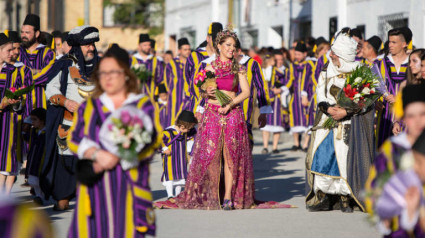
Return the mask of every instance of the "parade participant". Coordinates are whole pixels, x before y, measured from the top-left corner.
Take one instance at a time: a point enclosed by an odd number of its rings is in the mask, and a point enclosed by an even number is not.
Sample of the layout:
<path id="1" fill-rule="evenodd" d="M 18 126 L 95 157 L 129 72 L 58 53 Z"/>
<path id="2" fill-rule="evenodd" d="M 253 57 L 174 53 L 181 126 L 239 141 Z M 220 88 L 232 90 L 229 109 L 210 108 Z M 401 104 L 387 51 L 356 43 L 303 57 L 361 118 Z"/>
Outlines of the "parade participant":
<path id="1" fill-rule="evenodd" d="M 419 84 L 423 82 L 423 78 L 421 74 L 421 60 L 424 56 L 425 58 L 425 49 L 415 49 L 410 53 L 409 58 L 409 66 L 407 70 L 407 74 L 406 83 L 407 85 L 412 84 Z"/>
<path id="2" fill-rule="evenodd" d="M 410 164 L 408 160 L 403 156 L 406 152 L 410 151 L 413 144 L 418 138 L 425 128 L 425 93 L 424 95 L 425 86 L 421 85 L 407 85 L 402 92 L 402 108 L 403 117 L 401 118 L 406 126 L 406 130 L 395 136 L 388 138 L 379 149 L 379 153 L 376 157 L 370 169 L 369 176 L 365 185 L 365 194 L 367 194 L 365 201 L 367 211 L 371 216 L 375 216 L 376 197 L 375 193 L 381 190 L 384 185 L 389 178 L 389 175 L 395 174 L 400 169 L 406 169 L 406 164 Z M 400 229 L 399 216 L 394 218 L 380 221 L 379 226 L 381 231 L 390 237 L 399 237 L 396 235 L 404 234 L 407 236 L 406 230 Z"/>
<path id="3" fill-rule="evenodd" d="M 19 171 L 19 166 L 18 161 L 22 162 L 21 143 L 21 127 L 22 119 L 21 115 L 25 110 L 24 100 L 18 99 L 10 99 L 5 96 L 5 93 L 7 89 L 11 90 L 13 88 L 18 89 L 24 86 L 29 86 L 22 76 L 22 72 L 8 62 L 11 62 L 13 45 L 11 40 L 3 33 L 0 33 L 0 87 L 0 105 L 1 137 L 0 150 L 1 154 L 0 159 L 0 193 L 4 193 L 9 194 Z"/>
<path id="4" fill-rule="evenodd" d="M 153 98 L 155 94 L 155 90 L 158 85 L 163 82 L 163 74 L 164 69 L 163 62 L 157 57 L 152 54 L 151 40 L 148 34 L 139 34 L 139 42 L 138 49 L 137 53 L 133 55 L 133 59 L 132 66 L 136 63 L 145 65 L 146 69 L 152 73 L 152 76 L 148 78 L 146 83 L 142 88 L 142 92 L 149 95 Z"/>
<path id="5" fill-rule="evenodd" d="M 191 53 L 190 46 L 189 42 L 187 38 L 182 38 L 178 40 L 178 55 L 175 59 L 171 59 L 167 65 L 164 73 L 165 79 L 164 79 L 168 87 L 169 96 L 167 104 L 168 110 L 168 120 L 170 123 L 170 125 L 174 125 L 177 116 L 181 111 L 184 107 L 184 103 L 190 101 L 190 94 L 188 81 L 186 80 L 186 76 L 185 71 L 187 60 Z"/>
<path id="6" fill-rule="evenodd" d="M 379 64 L 378 53 L 381 47 L 382 43 L 381 39 L 377 36 L 373 36 L 367 40 L 363 42 L 362 49 L 362 53 L 363 59 L 360 61 L 364 64 L 371 66 L 375 64 Z"/>
<path id="7" fill-rule="evenodd" d="M 64 55 L 68 54 L 71 49 L 71 46 L 68 45 L 67 40 L 69 33 L 70 32 L 63 32 L 61 36 L 62 38 L 62 51 Z"/>
<path id="8" fill-rule="evenodd" d="M 242 111 L 239 104 L 249 97 L 250 91 L 245 72 L 241 71 L 239 64 L 234 56 L 237 37 L 235 33 L 227 29 L 217 34 L 215 49 L 217 56 L 205 69 L 215 72 L 217 76 L 217 88 L 232 98 L 232 102 L 222 108 L 218 102 L 212 87 L 207 88 L 208 101 L 206 109 L 198 126 L 198 130 L 194 145 L 192 161 L 186 183 L 185 189 L 178 197 L 168 200 L 179 208 L 192 209 L 219 209 L 230 210 L 234 208 L 239 209 L 249 208 L 254 205 L 254 180 L 252 159 L 247 130 Z M 224 171 L 224 197 L 220 197 L 219 181 L 223 165 Z M 238 86 L 243 90 L 237 96 Z"/>
<path id="9" fill-rule="evenodd" d="M 286 80 L 285 73 L 286 75 L 287 68 L 285 65 L 285 57 L 283 53 L 282 49 L 280 50 L 274 50 L 273 54 L 276 64 L 276 74 L 279 79 L 280 84 L 283 85 L 287 83 Z M 290 126 L 289 125 L 289 118 L 288 103 L 290 99 L 290 95 L 289 94 L 287 95 L 281 95 L 280 100 L 279 98 L 281 105 L 281 112 L 282 122 L 281 124 L 284 129 L 284 130 L 289 131 Z M 279 88 L 278 86 L 277 89 Z"/>
<path id="10" fill-rule="evenodd" d="M 21 29 L 21 37 L 22 41 L 20 50 L 19 61 L 26 65 L 33 73 L 33 82 L 35 86 L 32 97 L 32 103 L 31 101 L 32 108 L 38 108 L 40 107 L 47 108 L 47 102 L 45 94 L 45 88 L 49 73 L 55 61 L 55 53 L 45 45 L 39 44 L 40 30 L 40 20 L 39 16 L 32 14 L 28 14 L 25 19 Z"/>
<path id="11" fill-rule="evenodd" d="M 53 40 L 52 45 L 55 46 L 50 49 L 54 49 L 56 55 L 56 59 L 60 59 L 64 54 L 62 47 L 63 43 L 62 37 L 62 33 L 59 31 L 57 30 L 52 32 Z"/>
<path id="12" fill-rule="evenodd" d="M 261 66 L 262 64 L 262 60 L 261 56 L 257 54 L 256 48 L 257 47 L 253 46 L 249 48 L 248 55 L 250 57 L 257 61 Z"/>
<path id="13" fill-rule="evenodd" d="M 29 152 L 27 158 L 27 164 L 26 175 L 28 175 L 28 183 L 34 190 L 35 195 L 34 202 L 38 204 L 42 205 L 44 196 L 40 187 L 39 180 L 39 174 L 41 163 L 44 159 L 45 149 L 46 136 L 45 132 L 46 110 L 43 108 L 36 108 L 30 113 L 31 122 L 33 129 L 31 133 L 30 147 Z"/>
<path id="14" fill-rule="evenodd" d="M 179 195 L 185 184 L 185 180 L 187 179 L 187 167 L 189 163 L 187 148 L 187 141 L 195 135 L 196 131 L 193 127 L 198 123 L 192 111 L 182 111 L 178 117 L 175 124 L 165 129 L 162 134 L 162 141 L 163 173 L 161 179 L 163 185 L 165 186 L 168 199 Z"/>
<path id="15" fill-rule="evenodd" d="M 312 93 L 312 89 L 309 88 L 310 84 L 313 79 L 314 65 L 312 61 L 306 61 L 307 53 L 307 49 L 304 43 L 298 42 L 295 48 L 295 63 L 292 63 L 288 69 L 285 81 L 287 82 L 281 89 L 283 94 L 290 92 L 292 95 L 289 103 L 290 123 L 290 131 L 293 135 L 294 143 L 292 150 L 306 150 L 308 145 L 309 137 L 306 133 L 302 147 L 300 145 L 301 135 L 307 131 L 308 124 L 306 110 L 309 104 L 309 98 L 314 96 Z"/>
<path id="16" fill-rule="evenodd" d="M 164 64 L 166 65 L 174 58 L 173 56 L 173 52 L 171 50 L 167 50 L 164 54 Z M 189 49 L 190 51 L 190 48 Z"/>
<path id="17" fill-rule="evenodd" d="M 317 60 L 315 65 L 315 69 L 314 78 L 317 80 L 319 77 L 323 67 L 328 63 L 329 56 L 330 50 L 330 46 L 329 42 L 324 39 L 323 37 L 319 37 L 316 42 L 316 46 L 318 46 L 314 49 L 316 56 Z"/>
<path id="18" fill-rule="evenodd" d="M 9 62 L 8 63 L 13 65 L 18 69 L 19 75 L 24 78 L 23 79 L 26 85 L 31 85 L 33 82 L 33 76 L 31 70 L 21 62 L 19 60 L 18 62 L 20 51 L 21 39 L 19 36 L 18 32 L 14 31 L 9 31 L 8 34 L 9 39 L 11 40 L 13 44 L 12 51 L 12 55 Z M 22 113 L 22 118 L 18 119 L 23 120 L 30 115 L 32 108 L 33 107 L 25 107 L 25 112 Z M 26 100 L 25 104 L 28 105 L 32 105 L 32 97 L 28 96 L 26 96 Z M 25 145 L 23 148 L 23 153 L 27 153 L 27 145 L 23 144 Z"/>
<path id="19" fill-rule="evenodd" d="M 240 59 L 239 63 L 247 72 L 247 79 L 251 92 L 254 92 L 255 89 L 257 93 L 256 97 L 258 101 L 257 105 L 258 105 L 260 112 L 258 119 L 258 124 L 260 128 L 265 127 L 267 119 L 267 115 L 273 112 L 273 110 L 269 103 L 270 100 L 268 95 L 269 91 L 268 84 L 265 80 L 261 67 L 257 61 L 250 57 L 242 53 L 240 41 L 238 39 L 236 44 L 237 50 L 237 54 Z M 250 143 L 252 150 L 254 142 L 252 131 L 252 125 L 254 121 L 253 114 L 255 103 L 254 104 L 255 95 L 252 93 L 249 98 L 244 101 L 241 105 L 244 113 L 245 119 L 247 126 Z"/>
<path id="20" fill-rule="evenodd" d="M 382 75 L 386 81 L 386 87 L 388 91 L 388 95 L 384 95 L 384 108 L 378 113 L 376 131 L 377 133 L 376 138 L 377 142 L 376 143 L 378 149 L 382 144 L 392 133 L 393 127 L 401 128 L 402 125 L 394 121 L 394 116 L 391 110 L 391 104 L 395 103 L 395 98 L 401 88 L 401 84 L 406 80 L 406 73 L 408 66 L 408 56 L 406 52 L 409 45 L 412 39 L 412 33 L 409 28 L 405 27 L 403 28 L 399 28 L 393 29 L 388 32 L 389 48 L 389 54 L 381 60 L 379 65 Z"/>
<path id="21" fill-rule="evenodd" d="M 143 237 L 147 235 L 155 236 L 155 216 L 152 207 L 152 196 L 149 184 L 149 164 L 161 142 L 161 129 L 159 125 L 159 118 L 155 116 L 155 107 L 148 96 L 141 94 L 136 76 L 130 69 L 130 58 L 127 51 L 114 44 L 105 54 L 96 67 L 92 75 L 92 79 L 96 86 L 93 96 L 82 103 L 74 117 L 73 124 L 70 130 L 70 134 L 67 138 L 71 151 L 79 157 L 77 173 L 81 175 L 80 181 L 77 185 L 77 196 L 74 213 L 68 237 Z M 151 138 L 152 142 L 144 146 L 138 156 L 138 164 L 124 171 L 119 157 L 109 152 L 101 142 L 99 132 L 102 125 L 115 111 L 124 107 L 132 108 L 136 107 L 144 113 L 144 120 L 150 120 L 153 126 Z"/>
<path id="22" fill-rule="evenodd" d="M 158 87 L 158 98 L 157 96 L 158 109 L 157 114 L 158 112 L 162 128 L 166 128 L 172 125 L 170 121 L 169 112 L 168 110 L 169 108 L 167 104 L 168 104 L 169 95 L 166 88 L 165 84 L 159 84 Z"/>
<path id="23" fill-rule="evenodd" d="M 279 94 L 274 94 L 275 88 L 280 88 L 284 75 L 281 71 L 280 78 L 277 74 L 277 69 L 275 66 L 275 61 L 273 57 L 269 55 L 265 55 L 267 56 L 262 60 L 263 64 L 262 68 L 264 77 L 270 89 L 269 93 L 269 97 L 271 102 L 271 106 L 273 109 L 273 113 L 267 115 L 267 121 L 265 127 L 261 128 L 263 136 L 263 149 L 262 154 L 268 154 L 268 145 L 270 133 L 273 133 L 272 153 L 279 153 L 277 148 L 281 134 L 284 130 L 282 123 L 281 103 Z"/>
<path id="24" fill-rule="evenodd" d="M 199 89 L 194 83 L 195 72 L 200 70 L 199 66 L 202 61 L 210 57 L 215 57 L 215 43 L 217 34 L 223 30 L 222 24 L 217 22 L 212 22 L 209 26 L 206 39 L 207 44 L 205 48 L 199 48 L 191 53 L 187 61 L 185 70 L 186 78 L 190 87 L 191 98 L 189 103 L 184 104 L 189 106 L 183 109 L 188 110 L 195 112 L 194 113 L 199 122 L 204 109 L 203 104 L 201 96 Z"/>
<path id="25" fill-rule="evenodd" d="M 47 83 L 46 95 L 50 102 L 47 110 L 46 129 L 46 138 L 55 141 L 46 143 L 46 156 L 42 168 L 40 179 L 41 187 L 46 197 L 51 195 L 58 202 L 54 207 L 55 210 L 65 210 L 69 208 L 69 200 L 74 197 L 75 192 L 76 180 L 74 174 L 77 158 L 73 155 L 66 142 L 68 131 L 72 123 L 73 114 L 82 102 L 90 96 L 94 88 L 94 84 L 90 78 L 99 60 L 95 44 L 99 39 L 98 28 L 85 25 L 71 29 L 67 41 L 72 48 L 68 55 L 56 62 L 52 70 L 52 79 Z"/>
<path id="26" fill-rule="evenodd" d="M 346 111 L 348 110 L 336 106 L 336 95 L 345 84 L 345 77 L 353 71 L 360 63 L 355 61 L 357 42 L 349 35 L 349 28 L 338 33 L 331 47 L 331 61 L 323 70 L 319 78 L 316 91 L 319 111 L 312 131 L 312 140 L 307 155 L 306 163 L 307 167 L 307 189 L 306 203 L 309 211 L 322 211 L 332 209 L 331 196 L 338 198 L 342 212 L 353 212 L 352 204 L 356 204 L 363 212 L 364 206 L 358 198 L 359 193 L 363 188 L 374 155 L 373 138 L 373 124 L 374 112 L 373 107 L 368 108 L 365 113 Z M 343 124 L 337 128 L 328 129 L 322 126 L 329 116 Z"/>

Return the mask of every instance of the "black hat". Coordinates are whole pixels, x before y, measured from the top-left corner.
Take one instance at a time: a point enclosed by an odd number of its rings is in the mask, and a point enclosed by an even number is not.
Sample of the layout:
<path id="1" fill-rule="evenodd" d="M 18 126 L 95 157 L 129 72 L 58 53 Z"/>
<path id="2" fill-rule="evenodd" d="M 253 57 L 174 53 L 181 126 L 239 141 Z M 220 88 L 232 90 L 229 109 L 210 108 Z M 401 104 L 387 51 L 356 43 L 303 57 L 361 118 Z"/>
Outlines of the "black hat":
<path id="1" fill-rule="evenodd" d="M 413 150 L 417 152 L 423 154 L 421 155 L 425 155 L 425 129 L 421 134 L 416 140 L 412 147 L 412 151 Z"/>
<path id="2" fill-rule="evenodd" d="M 139 44 L 145 42 L 150 41 L 149 35 L 147 34 L 140 34 L 139 37 Z"/>
<path id="3" fill-rule="evenodd" d="M 424 102 L 425 104 L 425 84 L 422 84 L 418 85 L 406 85 L 402 92 L 402 97 L 403 109 L 405 109 L 408 104 L 415 102 Z"/>
<path id="4" fill-rule="evenodd" d="M 18 32 L 16 31 L 8 31 L 8 34 L 9 40 L 15 43 L 21 43 L 21 39 Z"/>
<path id="5" fill-rule="evenodd" d="M 167 93 L 167 88 L 166 90 L 165 84 L 161 83 L 163 84 L 159 84 L 158 87 L 158 94 L 161 93 Z"/>
<path id="6" fill-rule="evenodd" d="M 64 32 L 61 34 L 62 42 L 68 41 L 67 40 L 69 33 L 70 32 Z"/>
<path id="7" fill-rule="evenodd" d="M 0 34 L 0 46 L 1 46 L 7 43 L 11 42 L 11 40 L 5 35 L 7 34 L 1 33 Z"/>
<path id="8" fill-rule="evenodd" d="M 99 41 L 99 31 L 96 27 L 85 25 L 77 27 L 76 27 L 69 32 L 67 40 L 68 45 L 73 46 L 77 46 L 90 44 Z"/>
<path id="9" fill-rule="evenodd" d="M 280 49 L 276 49 L 274 50 L 273 50 L 272 54 L 275 55 L 283 55 L 282 51 Z"/>
<path id="10" fill-rule="evenodd" d="M 180 38 L 178 41 L 178 48 L 181 48 L 181 46 L 186 45 L 190 45 L 190 44 L 187 38 Z"/>
<path id="11" fill-rule="evenodd" d="M 151 47 L 154 51 L 155 49 L 156 41 L 154 39 L 150 39 Z"/>
<path id="12" fill-rule="evenodd" d="M 198 47 L 198 48 L 202 48 L 207 46 L 207 41 L 206 40 L 202 42 Z"/>
<path id="13" fill-rule="evenodd" d="M 62 33 L 60 31 L 56 30 L 51 33 L 54 38 L 61 38 Z"/>
<path id="14" fill-rule="evenodd" d="M 295 48 L 295 51 L 304 52 L 302 53 L 307 52 L 307 48 L 305 44 L 302 42 L 298 42 Z"/>
<path id="15" fill-rule="evenodd" d="M 130 57 L 127 51 L 123 49 L 117 44 L 113 43 L 110 47 L 106 52 L 104 55 L 104 57 L 114 57 L 121 61 L 123 63 L 128 67 L 130 68 Z"/>
<path id="16" fill-rule="evenodd" d="M 366 41 L 374 48 L 374 49 L 376 53 L 379 52 L 380 49 L 382 44 L 382 40 L 377 36 L 375 35 L 373 36 Z"/>
<path id="17" fill-rule="evenodd" d="M 315 45 L 318 46 L 323 43 L 328 43 L 328 41 L 323 37 L 318 37 L 315 42 Z"/>
<path id="18" fill-rule="evenodd" d="M 40 28 L 40 17 L 38 15 L 32 14 L 28 14 L 25 19 L 23 23 L 23 25 L 30 25 L 34 27 L 35 29 L 39 30 Z"/>
<path id="19" fill-rule="evenodd" d="M 350 30 L 350 35 L 351 37 L 355 36 L 362 40 L 363 38 L 361 31 L 357 28 L 354 28 Z"/>
<path id="20" fill-rule="evenodd" d="M 194 123 L 196 124 L 198 123 L 196 118 L 195 117 L 193 112 L 191 111 L 190 111 L 185 110 L 181 112 L 177 119 L 177 121 L 181 121 L 190 123 Z"/>
<path id="21" fill-rule="evenodd" d="M 212 36 L 213 43 L 214 42 L 215 42 L 217 35 L 217 34 L 223 30 L 223 25 L 221 23 L 217 22 L 212 22 L 214 23 L 211 23 L 208 29 L 208 35 Z"/>
<path id="22" fill-rule="evenodd" d="M 412 30 L 411 32 L 410 28 L 406 27 L 402 27 L 399 29 L 401 32 L 401 33 L 403 36 L 407 44 L 409 44 L 411 42 L 412 38 Z"/>

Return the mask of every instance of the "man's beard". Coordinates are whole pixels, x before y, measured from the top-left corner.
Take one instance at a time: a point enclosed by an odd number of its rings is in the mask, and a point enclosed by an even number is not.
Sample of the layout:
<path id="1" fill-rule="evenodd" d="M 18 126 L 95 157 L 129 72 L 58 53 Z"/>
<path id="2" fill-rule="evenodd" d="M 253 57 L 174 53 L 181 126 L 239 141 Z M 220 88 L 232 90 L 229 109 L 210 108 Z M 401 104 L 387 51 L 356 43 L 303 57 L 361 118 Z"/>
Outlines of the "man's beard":
<path id="1" fill-rule="evenodd" d="M 26 40 L 22 39 L 22 41 L 21 46 L 27 49 L 28 48 L 32 46 L 32 45 L 36 43 L 36 39 L 35 37 L 30 40 Z"/>
<path id="2" fill-rule="evenodd" d="M 16 55 L 16 57 L 14 54 L 12 57 L 11 55 L 11 60 L 12 62 L 16 62 L 19 56 L 20 55 Z"/>
<path id="3" fill-rule="evenodd" d="M 84 58 L 86 62 L 91 61 L 94 57 L 94 51 L 89 51 L 85 57 L 84 55 Z"/>
<path id="4" fill-rule="evenodd" d="M 149 50 L 146 51 L 142 50 L 142 53 L 146 55 L 150 55 L 151 53 L 151 51 Z"/>

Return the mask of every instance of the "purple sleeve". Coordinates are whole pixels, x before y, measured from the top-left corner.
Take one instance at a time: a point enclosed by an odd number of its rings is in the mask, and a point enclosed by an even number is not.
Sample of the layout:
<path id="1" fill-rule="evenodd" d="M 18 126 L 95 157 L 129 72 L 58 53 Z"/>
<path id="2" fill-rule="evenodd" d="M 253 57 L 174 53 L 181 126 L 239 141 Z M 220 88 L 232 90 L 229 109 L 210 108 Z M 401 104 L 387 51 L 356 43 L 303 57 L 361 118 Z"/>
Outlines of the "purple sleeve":
<path id="1" fill-rule="evenodd" d="M 267 96 L 266 98 L 266 93 L 264 85 L 264 81 L 263 76 L 261 72 L 262 69 L 261 68 L 257 61 L 254 60 L 254 64 L 253 62 L 251 69 L 252 71 L 252 82 L 254 85 L 257 91 L 258 105 L 260 108 L 268 105 Z"/>

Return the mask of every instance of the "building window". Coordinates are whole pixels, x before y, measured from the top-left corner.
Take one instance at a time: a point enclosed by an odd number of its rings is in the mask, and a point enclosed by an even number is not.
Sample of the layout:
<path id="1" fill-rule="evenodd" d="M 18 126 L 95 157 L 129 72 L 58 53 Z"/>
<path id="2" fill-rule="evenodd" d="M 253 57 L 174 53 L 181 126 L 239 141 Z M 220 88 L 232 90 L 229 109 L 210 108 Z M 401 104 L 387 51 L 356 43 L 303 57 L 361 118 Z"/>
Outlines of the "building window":
<path id="1" fill-rule="evenodd" d="M 332 39 L 337 31 L 338 27 L 338 22 L 337 17 L 333 17 L 329 19 L 329 39 Z"/>
<path id="2" fill-rule="evenodd" d="M 301 21 L 299 25 L 299 37 L 297 38 L 304 40 L 311 36 L 311 25 L 312 25 L 311 21 Z"/>
<path id="3" fill-rule="evenodd" d="M 383 41 L 387 41 L 387 35 L 388 31 L 394 28 L 403 27 L 407 27 L 408 25 L 408 14 L 406 13 L 397 13 L 399 14 L 395 14 L 380 16 L 378 18 L 378 22 L 379 26 L 378 29 L 379 35 Z"/>

